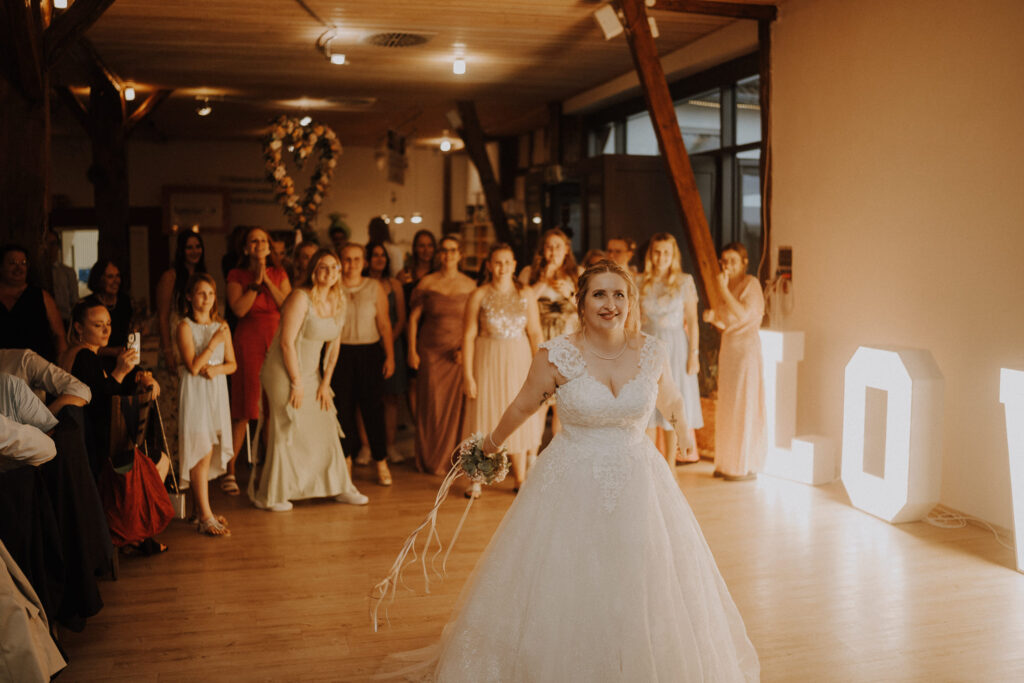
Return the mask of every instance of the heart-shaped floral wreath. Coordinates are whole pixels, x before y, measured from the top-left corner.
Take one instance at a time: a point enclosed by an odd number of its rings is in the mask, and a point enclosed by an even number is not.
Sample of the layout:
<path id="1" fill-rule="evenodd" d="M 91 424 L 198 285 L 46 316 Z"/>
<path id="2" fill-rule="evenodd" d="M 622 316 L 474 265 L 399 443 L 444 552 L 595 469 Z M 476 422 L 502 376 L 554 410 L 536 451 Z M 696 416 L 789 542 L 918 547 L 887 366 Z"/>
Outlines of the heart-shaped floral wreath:
<path id="1" fill-rule="evenodd" d="M 334 132 L 326 125 L 314 122 L 304 126 L 295 118 L 284 115 L 272 120 L 270 131 L 264 138 L 264 158 L 267 177 L 274 185 L 275 197 L 280 204 L 290 224 L 296 228 L 307 228 L 312 224 L 329 185 L 337 161 L 336 157 L 341 154 L 341 146 Z M 315 152 L 319 155 L 317 166 L 312 175 L 309 186 L 301 197 L 296 193 L 294 181 L 288 174 L 284 164 L 285 151 L 293 151 L 295 163 L 302 168 L 307 158 Z"/>

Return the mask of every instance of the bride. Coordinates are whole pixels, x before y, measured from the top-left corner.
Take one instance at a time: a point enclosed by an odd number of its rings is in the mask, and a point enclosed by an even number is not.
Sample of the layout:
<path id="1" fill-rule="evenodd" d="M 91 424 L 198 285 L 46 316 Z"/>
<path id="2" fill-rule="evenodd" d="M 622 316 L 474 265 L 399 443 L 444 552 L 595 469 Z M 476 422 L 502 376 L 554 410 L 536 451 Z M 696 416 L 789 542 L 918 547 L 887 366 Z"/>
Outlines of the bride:
<path id="1" fill-rule="evenodd" d="M 644 430 L 655 407 L 675 425 L 678 434 L 686 432 L 682 398 L 675 387 L 661 342 L 639 332 L 638 290 L 627 272 L 605 259 L 589 267 L 579 279 L 577 306 L 581 330 L 541 344 L 522 390 L 483 443 L 486 451 L 493 451 L 552 396 L 556 394 L 563 428 L 542 453 L 463 591 L 455 615 L 432 654 L 433 679 L 441 682 L 688 681 L 757 681 L 760 675 L 757 655 L 695 519 L 672 474 Z"/>

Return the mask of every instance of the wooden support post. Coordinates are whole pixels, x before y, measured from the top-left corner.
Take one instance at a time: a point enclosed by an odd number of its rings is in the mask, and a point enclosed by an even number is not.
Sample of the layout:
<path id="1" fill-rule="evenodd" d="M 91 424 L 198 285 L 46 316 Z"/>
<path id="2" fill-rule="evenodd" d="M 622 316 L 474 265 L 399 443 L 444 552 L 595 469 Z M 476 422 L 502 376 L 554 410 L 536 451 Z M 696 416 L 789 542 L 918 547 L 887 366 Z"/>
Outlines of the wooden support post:
<path id="1" fill-rule="evenodd" d="M 686 237 L 697 264 L 704 296 L 709 305 L 716 307 L 721 304 L 721 297 L 713 282 L 720 271 L 715 246 L 710 233 L 693 172 L 676 117 L 674 106 L 649 26 L 643 0 L 617 0 L 625 16 L 625 32 L 644 94 L 675 198 L 683 220 Z"/>
<path id="2" fill-rule="evenodd" d="M 467 153 L 477 169 L 487 205 L 489 217 L 495 231 L 498 241 L 510 243 L 512 238 L 503 207 L 501 192 L 486 150 L 483 133 L 473 101 L 457 101 L 457 108 L 462 125 L 458 132 L 464 141 Z"/>
<path id="3" fill-rule="evenodd" d="M 112 258 L 125 270 L 128 256 L 128 218 L 130 204 L 122 97 L 114 84 L 105 79 L 92 81 L 88 107 L 89 133 L 92 144 L 92 163 L 87 174 L 94 188 L 94 205 L 99 233 L 98 251 L 100 258 Z"/>
<path id="4" fill-rule="evenodd" d="M 45 61 L 46 69 L 54 66 L 60 59 L 68 48 L 76 43 L 115 0 L 76 0 L 67 10 L 55 17 L 43 35 L 45 46 Z"/>

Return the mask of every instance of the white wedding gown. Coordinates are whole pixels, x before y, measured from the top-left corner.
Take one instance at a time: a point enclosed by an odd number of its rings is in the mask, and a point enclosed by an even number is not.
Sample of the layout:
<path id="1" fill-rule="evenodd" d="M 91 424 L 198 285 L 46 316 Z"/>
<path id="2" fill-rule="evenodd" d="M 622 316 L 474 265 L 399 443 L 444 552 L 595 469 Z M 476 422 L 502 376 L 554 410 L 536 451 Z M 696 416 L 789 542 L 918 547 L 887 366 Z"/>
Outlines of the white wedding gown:
<path id="1" fill-rule="evenodd" d="M 658 380 L 666 359 L 662 343 L 646 336 L 637 375 L 616 395 L 589 374 L 580 352 L 564 335 L 541 345 L 567 381 L 556 390 L 562 429 L 540 456 L 462 593 L 455 615 L 432 654 L 433 680 L 441 682 L 549 682 L 758 681 L 759 660 L 699 527 L 668 466 L 644 432 L 655 406 Z"/>

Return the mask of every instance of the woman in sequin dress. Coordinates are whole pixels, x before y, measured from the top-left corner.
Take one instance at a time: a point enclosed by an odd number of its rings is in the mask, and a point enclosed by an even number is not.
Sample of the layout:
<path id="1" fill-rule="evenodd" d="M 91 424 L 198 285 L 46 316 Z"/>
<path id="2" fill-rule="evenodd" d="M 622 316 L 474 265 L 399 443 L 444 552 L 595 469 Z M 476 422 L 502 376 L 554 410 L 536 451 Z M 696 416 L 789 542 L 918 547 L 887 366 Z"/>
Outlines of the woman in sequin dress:
<path id="1" fill-rule="evenodd" d="M 537 302 L 532 289 L 514 280 L 515 262 L 513 251 L 509 245 L 500 243 L 489 249 L 487 279 L 470 297 L 466 310 L 463 346 L 464 352 L 464 384 L 466 396 L 466 433 L 485 433 L 496 425 L 506 407 L 516 396 L 528 375 L 533 355 L 542 340 Z M 527 458 L 537 453 L 543 433 L 543 413 L 539 412 L 526 421 L 505 443 L 510 452 L 516 492 L 525 479 Z M 480 484 L 473 484 L 467 494 L 476 497 L 480 495 Z"/>

